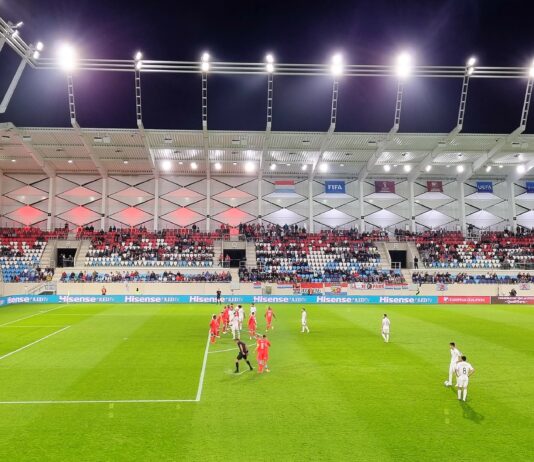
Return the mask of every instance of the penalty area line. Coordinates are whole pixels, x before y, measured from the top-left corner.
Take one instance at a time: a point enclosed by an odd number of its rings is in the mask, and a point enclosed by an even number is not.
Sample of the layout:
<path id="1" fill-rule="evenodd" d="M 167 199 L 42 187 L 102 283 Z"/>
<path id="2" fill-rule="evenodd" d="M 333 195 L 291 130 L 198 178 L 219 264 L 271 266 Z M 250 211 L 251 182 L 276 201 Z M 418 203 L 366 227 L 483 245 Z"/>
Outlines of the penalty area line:
<path id="1" fill-rule="evenodd" d="M 64 327 L 35 341 L 28 344 L 4 355 L 0 356 L 0 360 L 2 360 L 12 355 L 28 348 L 44 340 L 49 338 L 70 328 L 72 326 L 68 326 Z"/>

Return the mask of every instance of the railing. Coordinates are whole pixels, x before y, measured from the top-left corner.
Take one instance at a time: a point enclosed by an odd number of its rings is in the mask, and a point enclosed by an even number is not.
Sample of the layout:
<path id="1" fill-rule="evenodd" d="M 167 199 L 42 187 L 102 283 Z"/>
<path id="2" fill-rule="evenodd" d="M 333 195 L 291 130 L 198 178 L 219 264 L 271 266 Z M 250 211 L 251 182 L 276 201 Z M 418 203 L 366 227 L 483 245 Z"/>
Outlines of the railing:
<path id="1" fill-rule="evenodd" d="M 45 282 L 29 289 L 27 293 L 32 295 L 36 295 L 40 294 L 44 292 L 52 292 L 54 295 L 57 291 L 57 283 L 55 282 Z"/>

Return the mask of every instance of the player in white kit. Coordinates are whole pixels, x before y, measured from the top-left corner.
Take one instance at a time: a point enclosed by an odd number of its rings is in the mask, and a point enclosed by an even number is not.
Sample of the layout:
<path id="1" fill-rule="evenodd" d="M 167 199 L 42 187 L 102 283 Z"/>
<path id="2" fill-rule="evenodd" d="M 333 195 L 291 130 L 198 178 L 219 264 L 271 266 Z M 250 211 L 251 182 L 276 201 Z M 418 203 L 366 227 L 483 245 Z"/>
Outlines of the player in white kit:
<path id="1" fill-rule="evenodd" d="M 309 333 L 310 332 L 307 324 L 307 312 L 305 308 L 302 308 L 301 320 L 302 328 L 301 332 L 303 333 L 305 332 Z"/>
<path id="2" fill-rule="evenodd" d="M 238 310 L 239 326 L 239 330 L 242 330 L 243 324 L 245 317 L 245 312 L 244 308 L 240 305 L 238 305 Z"/>
<path id="3" fill-rule="evenodd" d="M 384 314 L 384 316 L 382 320 L 382 336 L 384 340 L 385 344 L 389 342 L 390 328 L 390 321 L 386 314 Z"/>
<path id="4" fill-rule="evenodd" d="M 256 307 L 254 303 L 252 303 L 252 305 L 250 307 L 250 314 L 251 316 L 256 315 L 256 311 L 257 311 Z"/>
<path id="5" fill-rule="evenodd" d="M 475 371 L 471 364 L 467 360 L 466 356 L 461 356 L 461 361 L 456 364 L 456 368 L 455 372 L 457 377 L 457 386 L 458 400 L 466 401 L 469 378 Z"/>
<path id="6" fill-rule="evenodd" d="M 456 374 L 456 366 L 459 361 L 460 361 L 462 354 L 456 347 L 455 343 L 454 342 L 450 342 L 450 346 L 451 360 L 449 368 L 449 374 L 448 379 L 445 383 L 445 386 L 452 386 L 452 380 L 453 374 Z"/>
<path id="7" fill-rule="evenodd" d="M 230 326 L 232 334 L 232 338 L 235 340 L 236 339 L 240 339 L 239 317 L 237 310 L 236 311 L 232 313 L 230 316 Z"/>

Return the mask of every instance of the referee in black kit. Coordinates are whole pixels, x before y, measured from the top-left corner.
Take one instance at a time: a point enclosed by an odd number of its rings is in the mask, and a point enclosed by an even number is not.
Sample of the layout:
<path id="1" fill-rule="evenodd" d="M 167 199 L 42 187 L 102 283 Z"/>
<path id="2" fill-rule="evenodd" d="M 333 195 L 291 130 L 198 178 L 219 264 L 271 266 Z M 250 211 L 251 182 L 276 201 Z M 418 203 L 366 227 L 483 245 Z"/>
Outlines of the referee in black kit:
<path id="1" fill-rule="evenodd" d="M 237 338 L 235 340 L 237 344 L 239 351 L 238 355 L 237 356 L 235 364 L 236 364 L 236 368 L 235 373 L 239 373 L 239 361 L 243 359 L 245 360 L 249 367 L 252 372 L 253 368 L 250 363 L 250 362 L 247 357 L 249 352 L 247 346 L 244 342 Z"/>

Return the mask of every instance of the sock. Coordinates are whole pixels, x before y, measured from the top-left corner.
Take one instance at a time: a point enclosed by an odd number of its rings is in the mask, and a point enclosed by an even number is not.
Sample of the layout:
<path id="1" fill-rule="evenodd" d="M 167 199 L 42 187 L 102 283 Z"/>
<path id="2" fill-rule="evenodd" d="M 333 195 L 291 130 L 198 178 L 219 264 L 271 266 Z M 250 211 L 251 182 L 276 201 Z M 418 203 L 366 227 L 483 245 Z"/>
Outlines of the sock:
<path id="1" fill-rule="evenodd" d="M 389 341 L 389 334 L 386 334 L 386 343 L 390 342 Z"/>
<path id="2" fill-rule="evenodd" d="M 382 335 L 382 339 L 383 337 L 384 341 L 386 341 L 386 337 L 383 333 Z"/>
<path id="3" fill-rule="evenodd" d="M 250 361 L 246 360 L 248 361 L 246 361 L 251 371 L 252 369 L 253 371 L 253 366 L 252 368 Z"/>
<path id="4" fill-rule="evenodd" d="M 239 372 L 239 362 L 236 361 L 236 372 Z"/>
<path id="5" fill-rule="evenodd" d="M 464 388 L 463 393 L 463 401 L 466 401 L 467 393 L 467 388 Z"/>
<path id="6" fill-rule="evenodd" d="M 458 399 L 460 400 L 462 397 L 462 390 L 460 389 L 458 389 Z"/>

